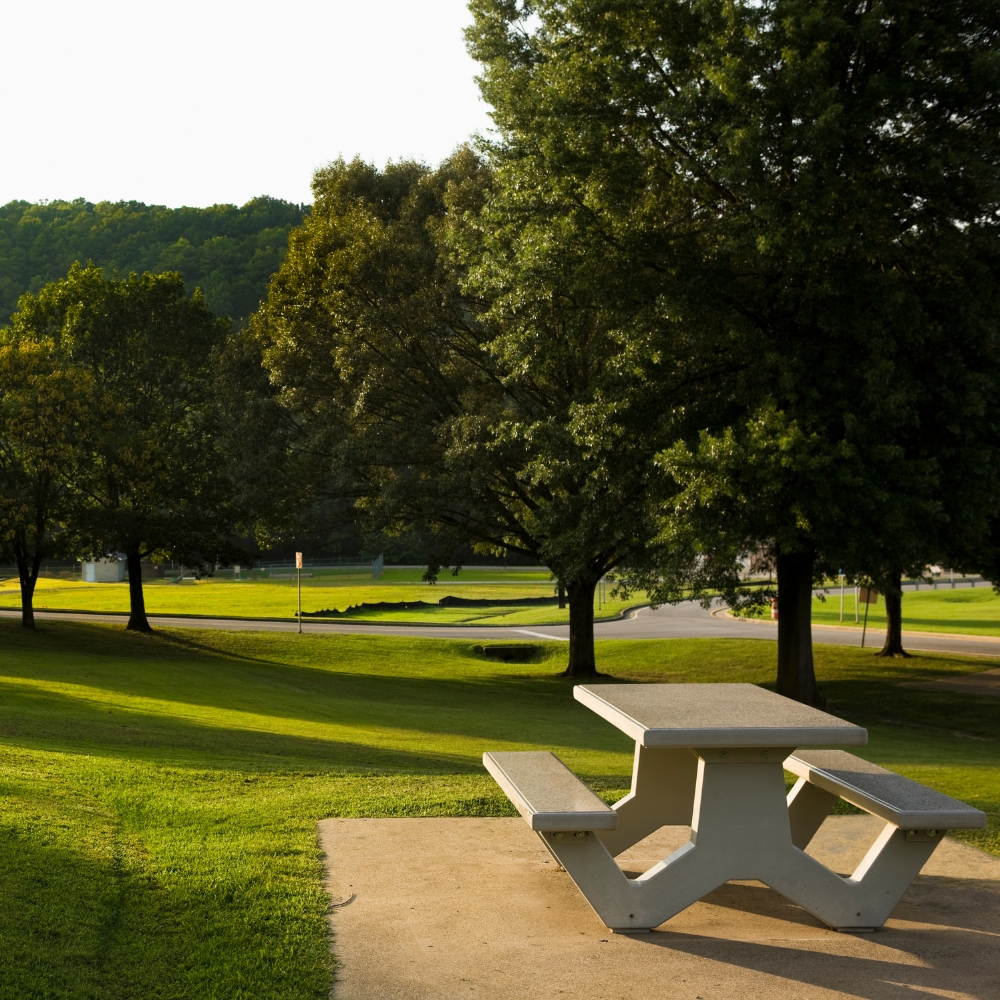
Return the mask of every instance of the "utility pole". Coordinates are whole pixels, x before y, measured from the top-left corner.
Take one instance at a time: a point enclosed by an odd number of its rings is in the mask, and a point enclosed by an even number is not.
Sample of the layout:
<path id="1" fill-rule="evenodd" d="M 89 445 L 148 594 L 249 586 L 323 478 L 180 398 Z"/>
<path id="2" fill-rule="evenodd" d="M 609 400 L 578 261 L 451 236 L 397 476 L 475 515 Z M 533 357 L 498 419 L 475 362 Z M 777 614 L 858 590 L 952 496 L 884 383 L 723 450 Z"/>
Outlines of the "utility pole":
<path id="1" fill-rule="evenodd" d="M 298 605 L 297 609 L 298 625 L 298 632 L 302 634 L 302 619 L 301 596 L 301 572 L 303 564 L 303 557 L 301 552 L 296 552 L 295 561 L 297 573 L 297 591 Z"/>

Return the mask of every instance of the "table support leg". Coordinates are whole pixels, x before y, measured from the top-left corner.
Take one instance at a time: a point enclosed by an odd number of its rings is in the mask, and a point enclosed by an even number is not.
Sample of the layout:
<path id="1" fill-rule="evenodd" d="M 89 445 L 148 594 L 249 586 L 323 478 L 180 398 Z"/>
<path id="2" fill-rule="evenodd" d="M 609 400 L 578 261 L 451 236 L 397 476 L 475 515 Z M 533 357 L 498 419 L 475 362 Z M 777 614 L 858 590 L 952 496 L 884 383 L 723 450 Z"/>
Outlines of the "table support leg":
<path id="1" fill-rule="evenodd" d="M 635 751 L 631 791 L 612 807 L 619 816 L 619 828 L 613 831 L 600 831 L 597 835 L 612 856 L 616 856 L 665 825 L 691 825 L 698 768 L 698 759 L 690 750 L 671 748 L 646 748 L 637 743 Z"/>
<path id="2" fill-rule="evenodd" d="M 641 879 L 631 880 L 627 878 L 599 839 L 591 832 L 582 837 L 569 833 L 563 834 L 539 833 L 549 850 L 567 872 L 607 927 L 617 931 L 649 930 L 690 905 L 719 885 L 721 881 L 696 860 L 694 845 L 688 842 L 657 867 L 669 866 L 669 882 L 648 888 Z"/>
<path id="3" fill-rule="evenodd" d="M 807 843 L 832 804 L 800 789 L 789 806 L 786 800 L 782 762 L 789 751 L 778 748 L 767 750 L 699 750 L 690 842 L 636 879 L 628 880 L 615 861 L 604 837 L 587 831 L 538 834 L 609 928 L 627 931 L 654 928 L 728 880 L 760 880 L 837 930 L 871 929 L 882 925 L 940 840 L 944 831 L 908 833 L 888 824 L 850 879 L 832 872 L 793 843 L 793 835 Z M 669 811 L 663 804 L 634 814 L 633 834 Z M 637 762 L 635 788 L 642 787 L 642 769 Z"/>
<path id="4" fill-rule="evenodd" d="M 617 931 L 654 928 L 731 878 L 759 878 L 781 846 L 792 851 L 781 762 L 788 752 L 773 750 L 754 753 L 751 763 L 741 762 L 740 751 L 721 751 L 720 764 L 697 760 L 691 841 L 638 878 L 627 880 L 600 838 L 591 834 L 578 838 L 571 834 L 542 834 L 548 846 L 606 924 Z"/>
<path id="5" fill-rule="evenodd" d="M 936 839 L 907 841 L 906 832 L 888 823 L 861 863 L 850 878 L 843 878 L 802 852 L 795 850 L 763 880 L 770 886 L 832 927 L 841 930 L 875 929 L 882 926 L 940 841 L 944 831 L 938 831 Z"/>
<path id="6" fill-rule="evenodd" d="M 794 846 L 802 850 L 806 848 L 838 800 L 838 796 L 810 783 L 804 778 L 799 780 L 788 794 L 787 803 L 791 828 L 791 835 Z"/>

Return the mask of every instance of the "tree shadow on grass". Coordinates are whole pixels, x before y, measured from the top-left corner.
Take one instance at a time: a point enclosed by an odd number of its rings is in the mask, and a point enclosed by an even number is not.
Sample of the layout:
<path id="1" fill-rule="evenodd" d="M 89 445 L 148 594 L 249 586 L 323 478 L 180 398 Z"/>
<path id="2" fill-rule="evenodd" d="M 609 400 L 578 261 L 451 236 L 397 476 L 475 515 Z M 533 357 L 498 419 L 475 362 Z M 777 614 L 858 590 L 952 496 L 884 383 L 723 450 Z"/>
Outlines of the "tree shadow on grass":
<path id="1" fill-rule="evenodd" d="M 159 763 L 181 762 L 204 769 L 303 770 L 352 773 L 363 772 L 426 774 L 477 773 L 482 768 L 465 753 L 438 752 L 425 747 L 414 752 L 343 740 L 318 738 L 215 725 L 116 707 L 112 713 L 61 693 L 6 685 L 5 709 L 0 726 L 0 743 L 38 750 L 79 753 Z"/>
<path id="2" fill-rule="evenodd" d="M 25 678 L 84 685 L 110 694 L 161 699 L 183 706 L 242 711 L 276 719 L 374 729 L 385 727 L 482 741 L 484 749 L 498 741 L 622 753 L 629 743 L 621 734 L 573 701 L 570 686 L 563 681 L 483 664 L 465 643 L 449 643 L 443 655 L 440 644 L 426 639 L 428 654 L 440 657 L 445 671 L 454 659 L 455 676 L 419 676 L 354 669 L 329 669 L 213 647 L 194 636 L 132 637 L 105 628 L 72 624 L 44 637 L 13 637 L 13 654 L 0 663 L 0 675 L 10 678 L 4 688 Z M 938 731 L 952 738 L 958 729 L 981 739 L 994 740 L 1000 735 L 994 701 L 970 694 L 916 691 L 899 685 L 895 672 L 889 677 L 833 677 L 822 682 L 833 712 L 861 725 L 890 721 Z M 328 645 L 332 656 L 343 648 L 346 663 L 381 649 L 362 640 Z M 164 717 L 132 708 L 148 729 Z M 412 649 L 402 640 L 401 670 L 411 655 L 420 655 L 420 644 Z M 328 741 L 306 739 L 302 745 L 327 747 Z M 309 749 L 305 758 L 313 762 L 324 754 Z M 644 679 L 668 679 L 668 671 Z M 112 741 L 136 744 L 136 738 Z M 206 732 L 220 729 L 206 724 Z"/>
<path id="3" fill-rule="evenodd" d="M 77 850 L 40 844 L 37 837 L 0 829 L 0 998 L 44 997 L 49 998 L 113 997 L 180 998 L 186 996 L 177 926 L 179 917 L 168 894 L 147 874 L 128 871 L 112 857 L 102 859 Z"/>
<path id="4" fill-rule="evenodd" d="M 145 1000 L 191 1000 L 228 996 L 293 997 L 326 995 L 330 984 L 328 949 L 322 933 L 315 933 L 322 911 L 310 903 L 313 894 L 289 894 L 282 884 L 274 885 L 265 866 L 248 870 L 245 863 L 202 872 L 200 879 L 191 872 L 171 872 L 169 887 L 140 849 L 116 850 L 116 843 L 104 843 L 103 855 L 39 842 L 37 834 L 0 828 L 0 997 L 11 1000 L 34 998 L 77 1000 L 141 998 Z"/>
<path id="5" fill-rule="evenodd" d="M 530 688 L 531 694 L 571 699 L 572 686 L 567 684 L 564 675 L 563 645 L 556 642 L 505 641 L 502 645 L 520 646 L 533 650 L 534 654 L 522 660 L 507 661 L 501 658 L 487 658 L 483 654 L 484 641 L 416 636 L 320 633 L 310 633 L 307 638 L 328 644 L 327 651 L 332 661 L 339 653 L 343 659 L 356 660 L 359 653 L 367 652 L 365 643 L 397 642 L 412 650 L 420 650 L 421 645 L 436 652 L 444 648 L 454 668 L 469 671 L 461 677 L 424 679 L 453 680 L 462 684 Z M 191 631 L 158 631 L 154 638 L 168 645 L 195 652 L 210 659 L 262 665 L 269 668 L 292 668 L 325 675 L 372 674 L 298 663 L 291 659 L 251 655 L 230 647 L 222 647 L 194 638 Z M 276 633 L 240 633 L 239 637 L 253 635 L 272 642 Z M 341 646 L 352 644 L 346 656 Z M 532 664 L 535 669 L 525 668 L 524 664 Z"/>
<path id="6" fill-rule="evenodd" d="M 62 643 L 38 657 L 9 656 L 0 665 L 5 691 L 21 690 L 20 698 L 28 698 L 32 680 L 77 685 L 110 695 L 156 699 L 184 706 L 246 712 L 272 718 L 306 723 L 380 729 L 386 727 L 483 741 L 484 749 L 498 741 L 616 751 L 627 749 L 627 738 L 575 702 L 564 681 L 491 674 L 474 677 L 417 677 L 353 671 L 335 671 L 257 658 L 235 658 L 215 650 L 175 658 L 148 656 L 138 662 L 129 655 L 133 641 L 112 655 L 95 656 L 95 649 L 76 655 Z M 64 692 L 62 706 L 53 721 L 73 715 L 74 703 L 83 712 L 90 701 L 86 691 L 77 699 Z M 163 716 L 133 708 L 129 709 L 152 725 Z M 104 705 L 118 713 L 118 705 Z"/>
<path id="7" fill-rule="evenodd" d="M 995 697 L 939 690 L 914 689 L 897 682 L 875 678 L 869 679 L 825 679 L 821 685 L 828 700 L 828 710 L 861 725 L 886 722 L 928 729 L 953 738 L 960 732 L 976 738 L 992 741 L 1000 740 L 1000 718 Z"/>
<path id="8" fill-rule="evenodd" d="M 562 677 L 564 646 L 557 643 L 524 642 L 519 644 L 542 649 L 541 657 L 531 660 L 532 667 L 507 665 L 481 655 L 482 642 L 461 639 L 359 634 L 308 634 L 302 637 L 265 631 L 211 632 L 216 642 L 204 641 L 205 630 L 191 629 L 156 630 L 152 633 L 128 633 L 102 624 L 71 622 L 47 622 L 31 633 L 0 619 L 0 633 L 9 652 L 29 658 L 43 656 L 48 668 L 56 655 L 166 664 L 249 664 L 272 668 L 294 668 L 322 675 L 339 672 L 337 662 L 378 662 L 386 674 L 386 661 L 396 660 L 398 671 L 391 676 L 414 676 L 413 663 L 428 653 L 442 671 L 454 670 L 465 683 L 517 683 L 544 688 L 548 694 L 571 698 L 571 688 Z M 280 640 L 286 643 L 277 656 L 246 652 L 248 645 L 267 650 Z M 295 647 L 297 638 L 305 640 L 309 645 Z"/>

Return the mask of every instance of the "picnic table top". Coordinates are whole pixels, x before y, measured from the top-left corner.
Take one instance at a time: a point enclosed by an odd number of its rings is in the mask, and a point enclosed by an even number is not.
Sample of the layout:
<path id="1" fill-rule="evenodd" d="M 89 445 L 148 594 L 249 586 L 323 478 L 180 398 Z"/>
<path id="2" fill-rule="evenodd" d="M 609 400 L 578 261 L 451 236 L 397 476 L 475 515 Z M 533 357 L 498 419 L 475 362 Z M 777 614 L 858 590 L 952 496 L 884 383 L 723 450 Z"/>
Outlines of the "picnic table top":
<path id="1" fill-rule="evenodd" d="M 574 687 L 574 698 L 645 747 L 767 747 L 858 746 L 867 744 L 867 730 L 842 719 L 748 683 L 728 684 L 605 684 Z"/>

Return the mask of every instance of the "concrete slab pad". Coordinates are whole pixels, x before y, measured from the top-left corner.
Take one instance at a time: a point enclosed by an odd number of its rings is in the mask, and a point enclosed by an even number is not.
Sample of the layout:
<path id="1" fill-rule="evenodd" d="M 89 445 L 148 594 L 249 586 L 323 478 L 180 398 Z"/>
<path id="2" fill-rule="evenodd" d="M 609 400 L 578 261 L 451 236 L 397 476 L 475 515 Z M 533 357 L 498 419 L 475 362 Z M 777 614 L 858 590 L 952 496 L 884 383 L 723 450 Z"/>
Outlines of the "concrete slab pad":
<path id="1" fill-rule="evenodd" d="M 335 996 L 340 1000 L 422 1000 L 482 996 L 494 998 L 585 998 L 589 1000 L 717 1000 L 734 997 L 768 1000 L 817 1000 L 844 997 L 896 1000 L 943 997 L 953 1000 L 996 1000 L 1000 995 L 1000 860 L 957 842 L 944 841 L 881 931 L 865 935 L 836 933 L 758 882 L 729 883 L 647 935 L 611 935 L 521 819 L 328 820 L 319 825 L 332 901 L 354 900 L 332 910 L 333 949 L 340 963 Z M 869 815 L 828 818 L 809 851 L 837 871 L 852 871 L 883 824 Z M 642 872 L 688 839 L 688 829 L 669 826 L 619 857 L 625 871 Z"/>

